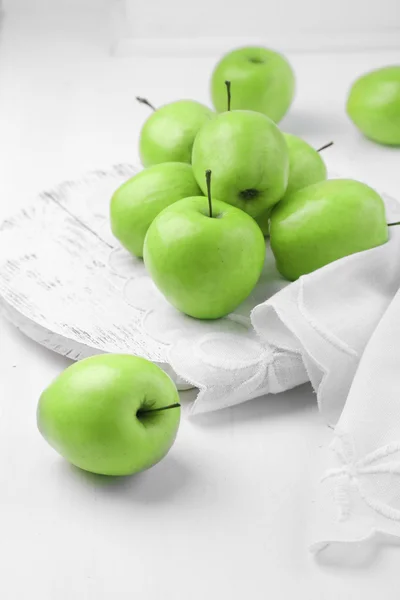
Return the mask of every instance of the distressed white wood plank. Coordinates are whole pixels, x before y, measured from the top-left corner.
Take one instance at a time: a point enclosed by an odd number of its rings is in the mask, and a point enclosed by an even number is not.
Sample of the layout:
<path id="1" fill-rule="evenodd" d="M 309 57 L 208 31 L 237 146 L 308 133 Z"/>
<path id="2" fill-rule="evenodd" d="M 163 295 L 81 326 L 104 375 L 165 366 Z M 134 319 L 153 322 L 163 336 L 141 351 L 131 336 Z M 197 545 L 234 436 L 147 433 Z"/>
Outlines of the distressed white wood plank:
<path id="1" fill-rule="evenodd" d="M 166 357 L 166 347 L 143 337 L 139 326 L 142 313 L 127 302 L 124 296 L 125 279 L 112 268 L 113 251 L 120 248 L 109 228 L 109 201 L 114 190 L 138 170 L 128 165 L 118 165 L 108 170 L 91 173 L 78 182 L 66 181 L 55 188 L 44 192 L 30 205 L 15 216 L 4 221 L 0 228 L 0 310 L 14 325 L 30 338 L 54 351 L 76 360 L 101 352 L 127 352 L 143 356 L 158 363 L 170 373 Z"/>

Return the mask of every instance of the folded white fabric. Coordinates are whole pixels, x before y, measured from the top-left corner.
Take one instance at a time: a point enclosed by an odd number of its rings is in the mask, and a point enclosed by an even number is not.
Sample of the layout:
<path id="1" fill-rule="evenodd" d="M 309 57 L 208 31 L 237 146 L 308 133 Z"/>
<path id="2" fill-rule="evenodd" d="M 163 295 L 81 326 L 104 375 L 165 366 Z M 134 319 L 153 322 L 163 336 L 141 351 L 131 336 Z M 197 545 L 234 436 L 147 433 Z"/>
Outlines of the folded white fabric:
<path id="1" fill-rule="evenodd" d="M 400 536 L 400 401 L 398 384 L 400 371 L 400 290 L 395 296 L 370 339 L 359 364 L 342 414 L 335 431 L 331 447 L 333 451 L 332 465 L 324 474 L 319 492 L 316 538 L 310 547 L 316 553 L 333 541 L 338 542 L 357 541 L 370 538 L 376 532 Z"/>
<path id="2" fill-rule="evenodd" d="M 254 309 L 251 320 L 260 335 L 274 346 L 300 353 L 317 396 L 319 407 L 329 423 L 335 424 L 330 463 L 322 475 L 318 496 L 315 533 L 310 547 L 313 552 L 317 552 L 332 542 L 350 542 L 370 538 L 375 531 L 400 536 L 400 400 L 398 386 L 400 366 L 400 232 L 400 227 L 391 227 L 389 243 L 372 250 L 347 257 L 297 281 Z M 399 205 L 386 198 L 388 222 L 399 220 Z"/>

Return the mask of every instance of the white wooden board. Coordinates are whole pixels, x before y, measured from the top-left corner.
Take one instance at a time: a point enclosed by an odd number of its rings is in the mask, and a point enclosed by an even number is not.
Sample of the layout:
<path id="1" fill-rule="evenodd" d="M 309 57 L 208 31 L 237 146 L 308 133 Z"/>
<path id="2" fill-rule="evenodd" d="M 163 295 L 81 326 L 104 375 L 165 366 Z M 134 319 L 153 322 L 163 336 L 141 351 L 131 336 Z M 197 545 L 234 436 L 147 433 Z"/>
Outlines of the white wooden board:
<path id="1" fill-rule="evenodd" d="M 200 391 L 194 410 L 210 410 L 244 401 L 262 394 L 280 391 L 267 366 L 274 360 L 273 349 L 259 337 L 253 327 L 250 316 L 252 309 L 289 284 L 278 274 L 272 253 L 267 250 L 263 272 L 257 285 L 251 294 L 230 316 L 214 321 L 201 321 L 185 316 L 171 306 L 157 289 L 146 271 L 142 260 L 133 257 L 121 247 L 110 231 L 109 206 L 113 192 L 139 169 L 129 165 L 117 165 L 108 170 L 90 173 L 78 181 L 68 181 L 40 194 L 33 203 L 0 225 L 0 310 L 12 323 L 33 340 L 73 360 L 78 360 L 97 353 L 130 353 L 144 357 L 160 365 L 174 379 L 180 390 L 196 386 Z M 293 352 L 277 352 L 280 369 L 290 371 L 291 386 L 298 385 L 308 379 L 299 353 L 294 364 Z M 398 206 L 396 201 L 386 198 L 387 208 L 393 203 Z M 236 383 L 235 392 L 231 390 L 233 377 Z"/>

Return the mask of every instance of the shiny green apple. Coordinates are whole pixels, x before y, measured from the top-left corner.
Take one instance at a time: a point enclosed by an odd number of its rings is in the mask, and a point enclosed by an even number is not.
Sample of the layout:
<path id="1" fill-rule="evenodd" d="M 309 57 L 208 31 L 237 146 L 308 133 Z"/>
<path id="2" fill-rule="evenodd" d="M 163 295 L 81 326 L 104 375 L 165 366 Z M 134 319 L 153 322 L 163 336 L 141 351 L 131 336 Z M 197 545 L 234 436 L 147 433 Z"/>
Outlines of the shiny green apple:
<path id="1" fill-rule="evenodd" d="M 194 174 L 202 191 L 206 194 L 205 170 L 211 169 L 213 176 L 213 193 L 217 199 L 237 207 L 256 218 L 269 209 L 281 199 L 286 190 L 289 172 L 289 157 L 287 145 L 283 135 L 271 119 L 260 113 L 244 110 L 237 110 L 222 113 L 203 126 L 196 137 L 193 148 L 192 163 Z"/>
<path id="2" fill-rule="evenodd" d="M 253 219 L 241 210 L 222 202 L 201 197 L 192 197 L 180 201 L 167 208 L 154 220 L 147 233 L 144 246 L 144 262 L 155 284 L 173 306 L 185 314 L 200 319 L 217 319 L 230 313 L 249 295 L 257 283 L 263 267 L 265 256 L 265 242 L 261 231 Z"/>
<path id="3" fill-rule="evenodd" d="M 196 135 L 202 125 L 214 117 L 215 113 L 208 107 L 196 101 L 188 100 L 182 100 L 167 104 L 154 111 L 148 118 L 141 129 L 139 144 L 139 151 L 142 164 L 146 167 L 165 162 L 181 162 L 190 163 L 193 144 Z"/>
<path id="4" fill-rule="evenodd" d="M 350 118 L 365 136 L 378 143 L 387 145 L 400 146 L 400 65 L 377 69 L 365 74 L 355 81 L 351 88 L 347 102 L 347 112 Z"/>
<path id="5" fill-rule="evenodd" d="M 201 194 L 201 190 L 196 182 L 191 165 L 184 163 L 171 162 L 158 164 L 143 170 L 121 185 L 112 196 L 110 208 L 110 215 L 112 232 L 124 247 L 137 257 L 143 257 L 143 243 L 149 226 L 156 216 L 166 207 L 183 198 Z"/>
<path id="6" fill-rule="evenodd" d="M 211 82 L 211 92 L 213 104 L 218 112 L 227 111 L 227 101 L 225 81 L 230 81 L 232 89 L 232 99 L 231 106 L 232 110 L 240 109 L 257 111 L 266 115 L 276 122 L 280 121 L 289 109 L 295 93 L 295 78 L 293 70 L 286 58 L 275 51 L 262 47 L 245 47 L 236 49 L 222 57 L 213 72 Z"/>
<path id="7" fill-rule="evenodd" d="M 320 181 L 326 180 L 327 176 L 327 168 L 319 150 L 316 150 L 303 139 L 292 134 L 284 133 L 285 140 L 288 146 L 289 158 L 289 174 L 288 183 L 285 194 L 286 195 Z M 269 222 L 271 210 L 268 211 L 256 219 L 265 236 L 269 234 Z"/>
<path id="8" fill-rule="evenodd" d="M 162 459 L 172 446 L 178 430 L 180 417 L 179 397 L 176 387 L 167 374 L 154 364 L 144 359 L 130 355 L 105 354 L 95 356 L 73 364 L 58 376 L 44 391 L 39 400 L 37 412 L 37 422 L 39 430 L 48 443 L 69 462 L 84 470 L 103 475 L 128 475 L 147 469 Z"/>
<path id="9" fill-rule="evenodd" d="M 388 239 L 388 231 L 383 201 L 376 191 L 361 182 L 347 179 L 335 179 L 316 183 L 286 196 L 272 212 L 270 223 L 270 239 L 278 270 L 287 279 L 294 280 L 345 256 L 384 244 Z"/>

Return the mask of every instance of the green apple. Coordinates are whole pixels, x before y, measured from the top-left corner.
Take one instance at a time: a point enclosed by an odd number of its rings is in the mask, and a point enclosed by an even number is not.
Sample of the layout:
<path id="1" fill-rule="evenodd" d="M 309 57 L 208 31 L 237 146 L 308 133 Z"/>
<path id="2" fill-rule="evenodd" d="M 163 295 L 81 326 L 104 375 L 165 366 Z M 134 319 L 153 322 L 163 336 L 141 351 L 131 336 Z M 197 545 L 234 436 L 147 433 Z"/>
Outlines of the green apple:
<path id="1" fill-rule="evenodd" d="M 301 138 L 291 134 L 284 133 L 289 153 L 289 175 L 287 188 L 285 194 L 286 195 L 320 181 L 326 180 L 327 176 L 327 169 L 320 152 L 331 145 L 332 142 L 316 150 Z M 269 209 L 258 218 L 256 220 L 265 236 L 269 234 L 269 221 L 271 213 L 271 209 Z"/>
<path id="2" fill-rule="evenodd" d="M 73 364 L 58 376 L 44 391 L 39 400 L 37 412 L 37 422 L 39 430 L 48 443 L 60 454 L 72 464 L 84 470 L 103 475 L 129 475 L 151 467 L 165 456 L 174 442 L 179 425 L 180 415 L 179 395 L 174 384 L 167 374 L 154 364 L 144 359 L 130 355 L 105 354 L 95 356 Z"/>
<path id="3" fill-rule="evenodd" d="M 138 257 L 143 257 L 143 244 L 148 228 L 153 220 L 163 209 L 177 201 L 186 197 L 200 195 L 201 191 L 194 177 L 191 165 L 184 163 L 169 162 L 156 165 L 142 171 L 121 185 L 112 196 L 110 209 L 111 227 L 114 235 L 128 251 Z"/>
<path id="4" fill-rule="evenodd" d="M 227 111 L 227 101 L 225 81 L 230 81 L 232 88 L 232 99 L 231 108 L 257 111 L 266 115 L 276 122 L 280 121 L 289 109 L 295 93 L 295 77 L 292 69 L 285 57 L 275 51 L 261 47 L 243 47 L 224 55 L 213 71 L 211 82 L 211 93 L 213 104 L 218 112 Z"/>
<path id="5" fill-rule="evenodd" d="M 142 163 L 146 167 L 165 162 L 181 162 L 190 163 L 193 144 L 196 135 L 203 124 L 213 118 L 215 114 L 210 108 L 198 102 L 190 100 L 183 100 L 167 104 L 154 111 L 145 122 L 140 133 L 139 150 Z"/>
<path id="6" fill-rule="evenodd" d="M 269 236 L 270 222 L 270 217 L 273 209 L 269 209 L 259 216 L 256 220 L 256 221 L 260 228 L 264 236 L 267 237 Z"/>
<path id="7" fill-rule="evenodd" d="M 350 118 L 365 136 L 378 143 L 387 145 L 400 146 L 400 66 L 389 66 L 369 72 L 357 79 L 351 88 L 347 102 L 347 112 Z"/>
<path id="8" fill-rule="evenodd" d="M 265 256 L 265 242 L 261 231 L 253 219 L 242 211 L 226 203 L 211 198 L 209 193 L 208 201 L 203 197 L 193 197 L 179 201 L 167 208 L 156 217 L 149 229 L 144 243 L 144 262 L 155 284 L 173 306 L 185 314 L 200 319 L 216 319 L 231 313 L 251 292 L 257 283 L 263 267 Z"/>
<path id="9" fill-rule="evenodd" d="M 320 153 L 320 150 L 316 150 L 303 139 L 291 134 L 285 133 L 284 135 L 289 151 L 289 175 L 287 188 L 285 194 L 286 195 L 310 185 L 327 179 L 327 169 L 324 161 Z"/>
<path id="10" fill-rule="evenodd" d="M 277 203 L 285 193 L 289 171 L 289 157 L 287 145 L 283 135 L 271 119 L 260 113 L 244 110 L 237 110 L 222 113 L 203 126 L 196 137 L 193 148 L 192 163 L 194 174 L 202 191 L 206 194 L 206 184 L 204 178 L 204 170 L 211 169 L 213 176 L 213 192 L 216 198 L 239 208 L 256 218 Z"/>
<path id="11" fill-rule="evenodd" d="M 335 179 L 316 183 L 286 196 L 272 212 L 270 223 L 270 234 L 271 248 L 274 254 L 279 272 L 287 279 L 294 280 L 340 258 L 384 244 L 388 239 L 388 230 L 386 222 L 384 203 L 379 195 L 367 185 L 357 181 L 345 179 Z"/>

